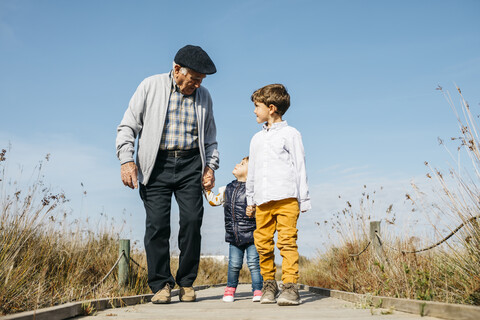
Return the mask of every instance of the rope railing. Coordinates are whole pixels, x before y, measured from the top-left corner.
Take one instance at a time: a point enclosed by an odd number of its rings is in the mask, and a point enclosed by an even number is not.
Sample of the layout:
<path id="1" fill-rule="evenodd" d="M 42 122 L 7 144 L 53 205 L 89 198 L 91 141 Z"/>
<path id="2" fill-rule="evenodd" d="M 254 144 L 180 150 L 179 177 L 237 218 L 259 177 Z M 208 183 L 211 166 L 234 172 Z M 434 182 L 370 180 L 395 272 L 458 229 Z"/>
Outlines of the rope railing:
<path id="1" fill-rule="evenodd" d="M 359 253 L 353 254 L 349 254 L 350 257 L 355 257 L 359 256 L 366 251 L 369 246 L 370 246 L 371 242 L 372 241 L 369 241 L 363 250 L 362 249 Z"/>
<path id="2" fill-rule="evenodd" d="M 87 296 L 96 290 L 108 277 L 113 271 L 118 264 L 121 259 L 121 258 L 125 256 L 125 252 L 123 251 L 122 251 L 117 260 L 106 275 L 91 289 L 81 296 L 80 295 L 80 299 L 81 299 Z"/>
<path id="3" fill-rule="evenodd" d="M 422 249 L 409 251 L 403 250 L 398 249 L 385 243 L 377 232 L 375 233 L 377 237 L 381 244 L 382 245 L 384 245 L 389 248 L 402 253 L 402 254 L 423 252 L 434 248 L 440 245 L 446 241 L 450 238 L 468 223 L 470 223 L 475 220 L 479 218 L 480 218 L 480 214 L 476 216 L 472 217 L 469 219 L 464 223 L 462 223 L 456 228 L 447 236 L 441 240 L 434 244 Z"/>
<path id="4" fill-rule="evenodd" d="M 141 268 L 141 269 L 146 270 L 146 268 L 142 266 L 131 257 L 130 256 L 130 261 L 131 261 L 136 265 Z"/>
<path id="5" fill-rule="evenodd" d="M 476 216 L 472 217 L 462 223 L 457 227 L 448 235 L 444 238 L 436 243 L 424 248 L 416 250 L 405 250 L 399 249 L 386 243 L 381 237 L 379 231 L 379 222 L 371 222 L 371 224 L 378 224 L 378 229 L 371 226 L 370 235 L 370 240 L 364 248 L 360 252 L 352 254 L 347 254 L 351 257 L 357 257 L 364 253 L 369 247 L 371 244 L 376 250 L 380 248 L 380 253 L 376 252 L 382 257 L 381 249 L 382 245 L 403 254 L 416 253 L 427 251 L 436 247 L 442 244 L 448 240 L 467 224 L 472 222 L 480 218 L 480 214 Z"/>
<path id="6" fill-rule="evenodd" d="M 127 258 L 127 257 L 124 250 L 123 249 L 118 258 L 114 264 L 104 277 L 94 286 L 88 291 L 85 294 L 81 295 L 79 299 L 81 299 L 96 291 L 95 290 L 112 274 L 113 271 L 118 265 L 120 261 L 123 257 Z M 133 262 L 136 265 L 144 270 L 146 270 L 146 268 L 142 266 L 132 258 L 130 257 L 129 256 L 129 260 Z"/>

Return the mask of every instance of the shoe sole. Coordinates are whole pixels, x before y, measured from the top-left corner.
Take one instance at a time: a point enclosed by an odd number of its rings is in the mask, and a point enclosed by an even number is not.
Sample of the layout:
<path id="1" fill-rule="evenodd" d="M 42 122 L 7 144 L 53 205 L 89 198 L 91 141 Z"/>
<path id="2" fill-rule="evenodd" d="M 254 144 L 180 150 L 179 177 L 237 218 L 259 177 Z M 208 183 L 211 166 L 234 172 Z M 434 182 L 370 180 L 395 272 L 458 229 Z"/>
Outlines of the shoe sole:
<path id="1" fill-rule="evenodd" d="M 196 295 L 192 297 L 193 296 L 188 297 L 184 295 L 180 295 L 179 293 L 179 301 L 184 302 L 195 302 L 196 300 Z"/>
<path id="2" fill-rule="evenodd" d="M 156 300 L 157 301 L 152 301 L 153 304 L 168 304 L 172 301 L 170 300 L 166 301 Z"/>
<path id="3" fill-rule="evenodd" d="M 301 303 L 298 301 L 294 301 L 280 298 L 277 300 L 277 304 L 280 306 L 287 306 L 298 305 Z"/>
<path id="4" fill-rule="evenodd" d="M 260 304 L 274 304 L 278 301 L 274 300 L 269 300 L 263 299 L 265 300 L 260 300 Z"/>

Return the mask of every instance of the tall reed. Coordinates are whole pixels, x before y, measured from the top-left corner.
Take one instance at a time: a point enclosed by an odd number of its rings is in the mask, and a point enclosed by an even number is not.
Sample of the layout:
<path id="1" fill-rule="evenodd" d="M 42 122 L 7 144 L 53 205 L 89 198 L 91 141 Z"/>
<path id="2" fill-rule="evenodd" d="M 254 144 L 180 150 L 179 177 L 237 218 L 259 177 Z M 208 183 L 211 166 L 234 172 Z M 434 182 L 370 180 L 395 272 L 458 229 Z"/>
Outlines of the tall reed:
<path id="1" fill-rule="evenodd" d="M 435 221 L 431 226 L 434 236 L 419 239 L 407 234 L 382 233 L 384 254 L 380 257 L 375 255 L 371 247 L 358 257 L 351 254 L 361 252 L 369 242 L 367 224 L 373 214 L 371 205 L 373 201 L 367 193 L 363 193 L 359 209 L 354 209 L 348 200 L 346 208 L 337 214 L 333 220 L 333 226 L 340 236 L 341 244 L 331 248 L 306 265 L 301 272 L 303 281 L 308 284 L 354 292 L 405 298 L 480 305 L 480 207 L 480 154 L 478 130 L 478 117 L 472 115 L 470 107 L 463 97 L 460 88 L 460 112 L 453 102 L 449 93 L 439 87 L 457 117 L 460 134 L 450 140 L 458 141 L 457 152 L 467 156 L 467 163 L 458 162 L 459 157 L 453 157 L 455 165 L 445 174 L 425 163 L 430 170 L 426 177 L 433 180 L 437 187 L 434 197 L 434 204 L 425 200 L 425 193 L 417 184 L 412 184 L 413 192 L 405 196 L 419 212 L 425 213 L 425 219 L 435 217 Z M 417 253 L 408 253 L 425 247 L 442 239 L 458 226 L 463 226 L 452 237 L 435 248 Z M 383 223 L 394 223 L 388 215 L 391 207 L 385 209 L 386 215 L 382 218 Z M 447 228 L 447 233 L 440 231 Z"/>

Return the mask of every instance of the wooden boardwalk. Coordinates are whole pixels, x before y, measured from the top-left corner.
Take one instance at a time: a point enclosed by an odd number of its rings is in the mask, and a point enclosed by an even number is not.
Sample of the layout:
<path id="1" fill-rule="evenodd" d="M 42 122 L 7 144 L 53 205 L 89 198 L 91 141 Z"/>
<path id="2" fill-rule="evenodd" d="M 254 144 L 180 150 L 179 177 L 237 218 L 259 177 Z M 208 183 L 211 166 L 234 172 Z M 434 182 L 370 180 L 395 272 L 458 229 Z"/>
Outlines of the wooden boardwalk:
<path id="1" fill-rule="evenodd" d="M 172 303 L 165 305 L 161 305 L 149 303 L 112 309 L 107 309 L 99 312 L 93 317 L 78 317 L 74 319 L 112 320 L 117 319 L 143 319 L 147 320 L 158 319 L 191 319 L 228 320 L 247 319 L 260 320 L 267 319 L 290 320 L 313 319 L 376 319 L 393 320 L 414 319 L 431 320 L 439 318 L 427 317 L 390 310 L 363 308 L 359 305 L 333 298 L 323 296 L 307 291 L 301 290 L 302 305 L 298 306 L 281 307 L 276 305 L 269 305 L 251 302 L 251 285 L 240 285 L 237 290 L 236 299 L 234 303 L 226 303 L 221 300 L 224 288 L 218 287 L 197 291 L 197 302 L 189 303 L 178 301 L 178 296 L 172 297 Z"/>

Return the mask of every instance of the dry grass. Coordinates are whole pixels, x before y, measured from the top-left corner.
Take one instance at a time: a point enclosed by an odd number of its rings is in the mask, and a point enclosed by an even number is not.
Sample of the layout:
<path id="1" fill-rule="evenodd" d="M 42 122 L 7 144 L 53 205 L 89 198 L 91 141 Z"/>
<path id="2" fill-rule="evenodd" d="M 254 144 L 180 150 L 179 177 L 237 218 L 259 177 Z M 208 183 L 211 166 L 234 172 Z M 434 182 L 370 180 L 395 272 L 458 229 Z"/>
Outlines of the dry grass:
<path id="1" fill-rule="evenodd" d="M 128 288 L 118 286 L 116 269 L 93 293 L 92 289 L 107 274 L 118 258 L 118 243 L 120 231 L 115 227 L 106 223 L 93 231 L 89 224 L 70 220 L 62 206 L 67 200 L 63 194 L 55 194 L 43 185 L 42 167 L 48 159 L 48 154 L 35 170 L 32 181 L 22 189 L 17 182 L 9 179 L 6 174 L 8 152 L 3 149 L 0 153 L 0 308 L 0 314 L 6 314 L 46 307 L 68 302 L 103 297 L 109 297 L 142 294 L 151 292 L 147 284 L 146 259 L 143 250 L 133 248 L 130 256 L 143 267 L 138 267 L 132 263 Z M 202 259 L 196 284 L 214 284 L 226 282 L 227 264 L 209 259 Z M 248 270 L 242 270 L 240 280 L 247 283 L 250 279 Z M 172 270 L 176 270 L 177 262 L 172 257 Z"/>
<path id="2" fill-rule="evenodd" d="M 62 206 L 67 200 L 63 194 L 55 194 L 43 185 L 42 166 L 44 161 L 48 161 L 48 156 L 36 168 L 33 181 L 22 190 L 20 186 L 6 177 L 6 150 L 2 150 L 0 161 L 0 190 L 1 194 L 0 219 L 0 312 L 4 314 L 33 309 L 96 296 L 110 296 L 125 293 L 143 293 L 146 275 L 141 272 L 132 278 L 134 285 L 126 289 L 116 287 L 115 274 L 98 288 L 95 293 L 89 291 L 107 272 L 118 258 L 117 233 L 113 228 L 101 227 L 95 232 L 89 231 L 80 221 L 69 222 Z"/>
<path id="3" fill-rule="evenodd" d="M 301 269 L 301 281 L 310 285 L 352 292 L 402 298 L 480 305 L 480 281 L 478 277 L 479 266 L 469 253 L 460 249 L 456 251 L 448 249 L 444 250 L 437 249 L 419 254 L 403 254 L 395 250 L 386 249 L 383 263 L 374 255 L 370 249 L 358 257 L 351 257 L 350 254 L 361 250 L 362 245 L 350 243 L 339 247 L 332 247 L 327 252 L 312 260 Z M 397 242 L 393 247 L 406 248 L 406 244 Z"/>
<path id="4" fill-rule="evenodd" d="M 426 177 L 437 182 L 436 203 L 424 202 L 425 193 L 416 185 L 412 184 L 414 191 L 412 195 L 406 195 L 417 210 L 435 218 L 432 226 L 437 238 L 442 239 L 447 234 L 441 234 L 439 222 L 450 232 L 457 226 L 465 224 L 451 239 L 436 248 L 419 253 L 404 253 L 420 249 L 420 245 L 407 234 L 401 235 L 382 233 L 384 254 L 377 256 L 371 246 L 357 258 L 350 255 L 362 251 L 369 242 L 368 222 L 372 213 L 369 209 L 374 201 L 367 193 L 363 193 L 360 209 L 354 209 L 348 201 L 345 209 L 336 215 L 332 225 L 340 236 L 341 244 L 337 247 L 332 247 L 325 253 L 304 265 L 301 272 L 303 282 L 310 285 L 355 292 L 394 297 L 480 305 L 480 219 L 476 219 L 480 213 L 480 153 L 476 122 L 478 118 L 473 116 L 467 103 L 457 88 L 461 98 L 461 116 L 458 115 L 457 110 L 447 91 L 444 95 L 457 116 L 461 136 L 451 139 L 460 142 L 457 151 L 467 155 L 469 167 L 457 162 L 455 168 L 446 175 L 426 163 L 430 170 Z M 383 221 L 392 224 L 391 207 L 386 210 Z M 422 249 L 435 242 L 432 237 L 421 240 Z"/>

